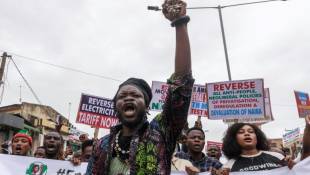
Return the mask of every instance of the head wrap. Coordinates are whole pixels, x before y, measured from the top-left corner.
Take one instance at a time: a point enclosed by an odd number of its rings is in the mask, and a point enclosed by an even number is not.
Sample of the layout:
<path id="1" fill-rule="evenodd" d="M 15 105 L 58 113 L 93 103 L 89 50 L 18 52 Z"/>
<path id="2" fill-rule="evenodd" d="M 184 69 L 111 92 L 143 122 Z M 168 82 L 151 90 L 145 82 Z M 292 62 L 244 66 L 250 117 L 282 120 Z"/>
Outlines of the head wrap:
<path id="1" fill-rule="evenodd" d="M 113 99 L 114 103 L 116 103 L 116 97 L 118 93 L 120 88 L 126 85 L 132 85 L 136 87 L 143 93 L 146 106 L 148 107 L 152 98 L 152 91 L 150 87 L 146 81 L 142 79 L 134 78 L 130 78 L 128 79 L 120 85 L 119 84 L 119 88 Z"/>
<path id="2" fill-rule="evenodd" d="M 32 143 L 32 137 L 27 134 L 23 133 L 18 133 L 14 135 L 12 140 L 13 140 L 18 137 L 22 137 L 27 139 L 31 147 Z"/>

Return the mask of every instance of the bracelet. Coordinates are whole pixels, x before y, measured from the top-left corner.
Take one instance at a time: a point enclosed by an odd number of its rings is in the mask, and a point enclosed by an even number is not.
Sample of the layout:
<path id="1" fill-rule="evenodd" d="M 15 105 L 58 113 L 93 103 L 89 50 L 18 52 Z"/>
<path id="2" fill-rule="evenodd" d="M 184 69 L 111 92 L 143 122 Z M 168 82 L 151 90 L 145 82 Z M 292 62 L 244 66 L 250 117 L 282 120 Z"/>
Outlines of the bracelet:
<path id="1" fill-rule="evenodd" d="M 190 21 L 190 17 L 188 16 L 183 16 L 181 17 L 176 19 L 171 22 L 171 26 L 174 27 L 175 27 L 182 24 L 186 24 Z"/>

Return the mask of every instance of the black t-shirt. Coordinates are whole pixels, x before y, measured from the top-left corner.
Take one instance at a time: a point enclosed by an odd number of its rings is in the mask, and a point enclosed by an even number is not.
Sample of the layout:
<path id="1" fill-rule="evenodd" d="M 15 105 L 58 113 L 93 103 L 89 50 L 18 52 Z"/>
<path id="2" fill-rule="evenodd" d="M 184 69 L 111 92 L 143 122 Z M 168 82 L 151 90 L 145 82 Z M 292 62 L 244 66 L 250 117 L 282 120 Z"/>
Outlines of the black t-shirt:
<path id="1" fill-rule="evenodd" d="M 232 172 L 251 171 L 271 170 L 272 169 L 278 168 L 283 166 L 283 162 L 284 156 L 279 153 L 266 151 L 260 151 L 258 154 L 250 156 L 246 156 L 242 155 L 237 159 L 232 159 L 227 162 L 224 167 L 226 168 L 230 168 L 231 173 Z"/>

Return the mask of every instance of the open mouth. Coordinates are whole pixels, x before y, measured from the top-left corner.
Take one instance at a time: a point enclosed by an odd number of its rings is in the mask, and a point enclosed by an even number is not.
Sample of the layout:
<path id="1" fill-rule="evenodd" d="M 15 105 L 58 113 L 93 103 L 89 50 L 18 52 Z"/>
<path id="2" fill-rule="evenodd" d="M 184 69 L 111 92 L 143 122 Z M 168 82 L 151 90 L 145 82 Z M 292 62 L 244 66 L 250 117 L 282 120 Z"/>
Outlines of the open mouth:
<path id="1" fill-rule="evenodd" d="M 252 140 L 251 138 L 250 138 L 245 138 L 244 141 L 248 143 L 253 141 Z"/>
<path id="2" fill-rule="evenodd" d="M 194 148 L 197 149 L 201 149 L 201 146 L 199 145 L 194 145 Z"/>
<path id="3" fill-rule="evenodd" d="M 54 151 L 56 148 L 56 146 L 54 145 L 47 145 L 47 150 L 50 151 Z"/>
<path id="4" fill-rule="evenodd" d="M 15 148 L 15 153 L 17 154 L 21 154 L 22 149 L 20 148 L 22 147 L 18 146 Z"/>
<path id="5" fill-rule="evenodd" d="M 132 103 L 128 103 L 124 105 L 123 110 L 125 115 L 128 116 L 133 116 L 134 115 L 136 110 L 135 105 L 132 104 Z"/>

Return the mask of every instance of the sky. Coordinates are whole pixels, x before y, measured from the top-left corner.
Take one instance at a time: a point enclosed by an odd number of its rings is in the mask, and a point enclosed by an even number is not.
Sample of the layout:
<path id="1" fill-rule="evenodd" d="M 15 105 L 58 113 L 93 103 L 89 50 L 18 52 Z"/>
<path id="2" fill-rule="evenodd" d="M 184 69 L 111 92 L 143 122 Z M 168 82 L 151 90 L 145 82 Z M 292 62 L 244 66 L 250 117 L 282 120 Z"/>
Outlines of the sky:
<path id="1" fill-rule="evenodd" d="M 33 89 L 43 104 L 52 107 L 74 122 L 78 109 L 81 93 L 91 94 L 108 98 L 113 97 L 120 82 L 130 77 L 137 77 L 145 79 L 150 85 L 152 81 L 165 81 L 173 72 L 174 64 L 175 35 L 174 30 L 160 12 L 148 11 L 147 5 L 160 5 L 164 1 L 151 0 L 109 1 L 89 0 L 1 0 L 0 13 L 0 54 L 5 51 L 10 54 Z M 297 109 L 293 91 L 297 90 L 310 93 L 309 69 L 310 65 L 310 0 L 289 0 L 226 8 L 222 9 L 229 58 L 233 80 L 263 78 L 265 87 L 270 88 L 272 110 L 275 121 L 264 125 L 262 129 L 269 138 L 279 138 L 287 130 L 304 126 L 304 120 L 298 118 Z M 192 52 L 192 72 L 197 84 L 201 84 L 224 81 L 228 80 L 218 13 L 216 9 L 203 9 L 201 10 L 188 10 L 188 14 L 191 18 L 188 28 Z M 38 103 L 10 61 L 7 66 L 3 96 L 0 106 L 19 103 L 20 89 L 22 101 L 34 103 Z M 207 140 L 220 141 L 227 127 L 222 121 L 213 121 L 203 118 L 202 123 L 205 130 Z M 237 3 L 254 2 L 250 0 L 187 0 L 188 7 L 228 5 Z M 89 75 L 36 62 L 30 59 L 34 59 L 98 75 L 98 76 Z M 80 129 L 92 135 L 94 131 L 88 125 L 74 124 Z M 189 122 L 192 127 L 197 116 L 189 116 Z M 100 129 L 100 136 L 106 134 L 108 130 Z"/>

